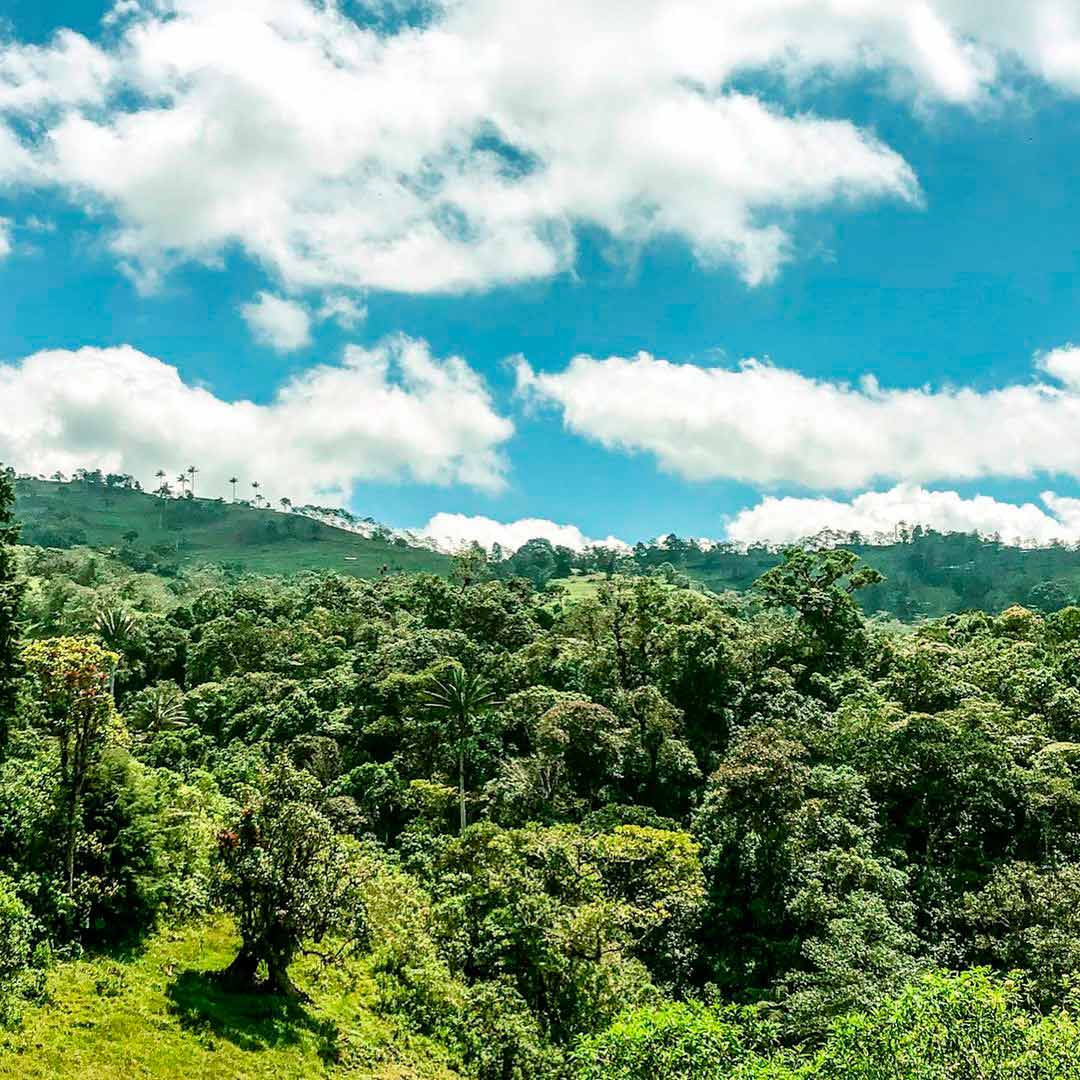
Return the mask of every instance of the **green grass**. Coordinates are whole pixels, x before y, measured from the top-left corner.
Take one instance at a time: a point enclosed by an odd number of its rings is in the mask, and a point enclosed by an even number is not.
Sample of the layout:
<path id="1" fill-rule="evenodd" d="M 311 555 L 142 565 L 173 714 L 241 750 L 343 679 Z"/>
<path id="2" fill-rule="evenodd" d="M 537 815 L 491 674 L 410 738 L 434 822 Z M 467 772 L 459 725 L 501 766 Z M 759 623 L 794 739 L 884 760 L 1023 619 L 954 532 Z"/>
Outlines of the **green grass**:
<path id="1" fill-rule="evenodd" d="M 607 578 L 604 573 L 575 575 L 565 579 L 560 579 L 555 583 L 565 589 L 571 601 L 578 601 L 590 598 L 596 595 L 600 587 Z"/>
<path id="2" fill-rule="evenodd" d="M 365 579 L 378 576 L 383 566 L 392 571 L 448 572 L 449 558 L 430 550 L 371 539 L 303 517 L 213 500 L 161 500 L 145 493 L 87 484 L 24 480 L 17 484 L 16 515 L 24 526 L 24 542 L 44 546 L 86 546 L 98 549 L 130 547 L 159 559 L 187 565 L 231 562 L 252 573 L 287 574 L 308 570 L 335 570 Z M 137 533 L 133 541 L 125 541 L 125 534 Z"/>
<path id="3" fill-rule="evenodd" d="M 28 1008 L 21 1026 L 0 1036 L 0 1078 L 54 1080 L 288 1080 L 347 1077 L 351 1080 L 451 1080 L 457 1075 L 441 1064 L 446 1055 L 435 1045 L 404 1032 L 372 1010 L 374 983 L 361 961 L 343 971 L 324 971 L 312 961 L 295 965 L 296 982 L 312 997 L 307 1005 L 286 1004 L 268 996 L 235 994 L 222 989 L 212 976 L 233 957 L 237 943 L 229 921 L 220 919 L 182 929 L 165 930 L 151 939 L 138 955 L 124 959 L 101 957 L 61 962 L 49 977 L 48 1002 Z"/>

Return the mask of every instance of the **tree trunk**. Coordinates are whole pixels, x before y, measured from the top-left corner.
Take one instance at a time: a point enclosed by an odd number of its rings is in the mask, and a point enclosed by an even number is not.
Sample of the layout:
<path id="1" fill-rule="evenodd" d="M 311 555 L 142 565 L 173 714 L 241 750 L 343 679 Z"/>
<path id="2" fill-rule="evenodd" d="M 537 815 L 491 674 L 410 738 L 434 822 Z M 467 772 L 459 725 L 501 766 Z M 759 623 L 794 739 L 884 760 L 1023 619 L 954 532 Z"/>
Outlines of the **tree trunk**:
<path id="1" fill-rule="evenodd" d="M 79 790 L 74 786 L 74 779 L 67 795 L 67 814 L 65 844 L 65 879 L 67 883 L 68 896 L 74 896 L 74 868 L 79 806 Z"/>
<path id="2" fill-rule="evenodd" d="M 462 746 L 459 750 L 459 793 L 460 815 L 460 832 L 463 833 L 466 827 L 466 800 L 465 777 L 464 750 Z"/>
<path id="3" fill-rule="evenodd" d="M 268 962 L 268 976 L 265 986 L 267 992 L 295 1000 L 307 1000 L 307 996 L 293 983 L 288 973 L 288 969 L 291 957 L 279 956 L 271 958 Z"/>
<path id="4" fill-rule="evenodd" d="M 234 989 L 252 992 L 259 989 L 257 974 L 259 959 L 255 952 L 243 945 L 240 951 L 228 967 L 221 972 L 221 981 Z"/>

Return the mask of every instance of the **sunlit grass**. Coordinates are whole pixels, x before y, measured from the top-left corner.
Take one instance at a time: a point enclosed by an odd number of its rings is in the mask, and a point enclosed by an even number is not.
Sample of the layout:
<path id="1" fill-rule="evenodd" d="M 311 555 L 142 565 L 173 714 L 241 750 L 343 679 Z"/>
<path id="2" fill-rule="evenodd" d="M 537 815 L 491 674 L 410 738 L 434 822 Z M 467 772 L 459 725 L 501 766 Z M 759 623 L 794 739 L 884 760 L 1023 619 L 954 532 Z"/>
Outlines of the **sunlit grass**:
<path id="1" fill-rule="evenodd" d="M 61 962 L 49 977 L 49 1001 L 27 1008 L 21 1027 L 0 1035 L 0 1077 L 24 1080 L 125 1080 L 148 1077 L 172 1080 L 294 1080 L 325 1077 L 371 1078 L 375 1080 L 449 1080 L 456 1075 L 444 1066 L 445 1054 L 436 1046 L 400 1031 L 393 1022 L 371 1011 L 375 985 L 362 962 L 342 971 L 325 971 L 314 962 L 297 964 L 297 983 L 311 996 L 310 1004 L 288 1004 L 267 996 L 227 992 L 212 976 L 231 960 L 237 944 L 229 921 L 220 919 L 183 929 L 162 931 L 132 957 L 99 957 Z"/>

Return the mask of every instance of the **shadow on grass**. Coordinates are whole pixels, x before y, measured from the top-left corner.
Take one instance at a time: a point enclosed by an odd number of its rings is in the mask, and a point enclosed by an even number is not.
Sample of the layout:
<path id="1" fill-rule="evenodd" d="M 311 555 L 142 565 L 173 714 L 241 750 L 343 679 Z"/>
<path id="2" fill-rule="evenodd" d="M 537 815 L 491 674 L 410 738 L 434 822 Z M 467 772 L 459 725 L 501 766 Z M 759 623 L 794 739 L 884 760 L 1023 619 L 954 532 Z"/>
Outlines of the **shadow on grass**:
<path id="1" fill-rule="evenodd" d="M 238 992 L 223 984 L 219 973 L 188 970 L 179 975 L 167 988 L 170 1010 L 187 1030 L 210 1033 L 250 1052 L 298 1044 L 306 1034 L 314 1038 L 320 1059 L 330 1063 L 338 1059 L 338 1031 L 336 1023 L 314 1016 L 302 1003 L 270 994 Z"/>

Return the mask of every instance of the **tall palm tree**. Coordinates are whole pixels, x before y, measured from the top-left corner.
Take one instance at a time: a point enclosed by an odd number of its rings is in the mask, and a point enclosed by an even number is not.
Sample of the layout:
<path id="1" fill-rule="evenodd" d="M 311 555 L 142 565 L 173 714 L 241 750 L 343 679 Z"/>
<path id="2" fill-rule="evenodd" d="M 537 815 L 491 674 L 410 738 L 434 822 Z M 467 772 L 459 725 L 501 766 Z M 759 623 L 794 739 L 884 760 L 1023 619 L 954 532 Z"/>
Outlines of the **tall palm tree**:
<path id="1" fill-rule="evenodd" d="M 238 482 L 239 482 L 237 477 L 233 476 L 228 481 L 232 487 L 232 502 L 235 503 L 236 501 L 236 490 Z"/>
<path id="2" fill-rule="evenodd" d="M 196 475 L 200 470 L 194 465 L 189 465 L 186 471 L 190 477 L 191 491 L 193 498 L 195 494 L 195 479 Z"/>
<path id="3" fill-rule="evenodd" d="M 254 502 L 257 508 L 259 501 L 261 497 L 259 493 L 259 489 L 261 486 L 260 482 L 254 480 L 251 485 L 255 492 L 254 498 Z"/>
<path id="4" fill-rule="evenodd" d="M 124 645 L 129 642 L 136 628 L 136 620 L 124 609 L 117 607 L 100 609 L 95 620 L 95 631 L 106 648 L 120 655 L 122 660 Z M 115 695 L 115 680 L 119 664 L 109 672 L 108 684 L 110 693 Z"/>
<path id="5" fill-rule="evenodd" d="M 452 727 L 451 735 L 456 744 L 458 771 L 460 831 L 464 832 L 467 822 L 465 774 L 466 753 L 476 745 L 480 722 L 496 705 L 494 690 L 489 682 L 479 673 L 467 671 L 459 665 L 455 665 L 444 679 L 435 681 L 426 701 L 428 708 L 442 713 L 448 718 Z"/>
<path id="6" fill-rule="evenodd" d="M 287 512 L 291 510 L 292 504 L 290 499 L 286 497 L 282 497 L 279 501 L 283 512 Z"/>
<path id="7" fill-rule="evenodd" d="M 155 474 L 155 477 L 158 482 L 158 487 L 157 491 L 159 495 L 163 486 L 166 475 L 165 471 L 159 468 Z"/>
<path id="8" fill-rule="evenodd" d="M 181 490 L 181 496 L 182 498 L 186 490 L 187 478 L 186 473 L 181 472 L 176 478 Z"/>

